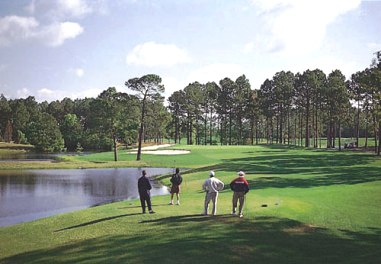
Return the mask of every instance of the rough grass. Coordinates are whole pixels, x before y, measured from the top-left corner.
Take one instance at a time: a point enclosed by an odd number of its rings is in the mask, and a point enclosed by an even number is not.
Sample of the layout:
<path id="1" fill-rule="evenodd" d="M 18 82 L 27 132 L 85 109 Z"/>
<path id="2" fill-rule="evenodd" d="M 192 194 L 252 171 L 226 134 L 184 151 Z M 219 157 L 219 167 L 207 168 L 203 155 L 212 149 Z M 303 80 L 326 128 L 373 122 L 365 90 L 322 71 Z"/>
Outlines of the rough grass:
<path id="1" fill-rule="evenodd" d="M 336 152 L 320 150 L 308 150 L 283 146 L 232 146 L 228 147 L 214 146 L 176 146 L 192 150 L 190 155 L 168 156 L 143 155 L 143 162 L 134 163 L 154 166 L 191 168 L 183 173 L 184 179 L 180 206 L 168 206 L 169 196 L 152 197 L 156 214 L 141 215 L 138 201 L 134 200 L 115 203 L 8 227 L 0 228 L 0 263 L 7 263 L 377 263 L 381 257 L 381 159 L 369 154 L 352 152 Z M 216 170 L 216 176 L 226 183 L 226 188 L 219 195 L 218 216 L 214 217 L 201 216 L 204 196 L 200 188 L 210 169 Z M 235 177 L 237 170 L 244 170 L 252 190 L 247 194 L 243 220 L 230 215 L 232 194 L 227 185 Z M 81 157 L 69 162 L 109 164 L 112 153 L 94 155 Z M 135 156 L 121 151 L 120 158 L 125 165 L 133 164 Z M 160 180 L 168 184 L 168 176 L 160 176 Z"/>

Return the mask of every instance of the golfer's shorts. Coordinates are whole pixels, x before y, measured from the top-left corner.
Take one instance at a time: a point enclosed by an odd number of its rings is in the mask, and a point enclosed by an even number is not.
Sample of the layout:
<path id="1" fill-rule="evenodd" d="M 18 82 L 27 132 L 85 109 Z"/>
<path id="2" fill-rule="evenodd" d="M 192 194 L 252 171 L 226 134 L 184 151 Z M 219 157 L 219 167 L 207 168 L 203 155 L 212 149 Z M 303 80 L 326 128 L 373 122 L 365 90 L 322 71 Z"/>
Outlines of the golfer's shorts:
<path id="1" fill-rule="evenodd" d="M 180 193 L 180 185 L 174 185 L 174 183 L 171 187 L 170 193 L 172 194 L 173 193 L 177 193 L 175 194 Z"/>

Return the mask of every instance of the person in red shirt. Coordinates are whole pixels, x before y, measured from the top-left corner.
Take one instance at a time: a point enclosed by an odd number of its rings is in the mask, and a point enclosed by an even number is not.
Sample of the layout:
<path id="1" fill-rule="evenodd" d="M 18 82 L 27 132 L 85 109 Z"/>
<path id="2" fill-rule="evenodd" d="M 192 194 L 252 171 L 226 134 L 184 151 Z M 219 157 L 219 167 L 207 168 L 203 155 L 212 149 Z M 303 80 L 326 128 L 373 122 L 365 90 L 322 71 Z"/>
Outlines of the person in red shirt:
<path id="1" fill-rule="evenodd" d="M 243 216 L 243 208 L 245 200 L 245 196 L 246 194 L 249 190 L 249 185 L 246 179 L 245 178 L 245 174 L 243 171 L 239 171 L 241 172 L 238 172 L 238 177 L 231 182 L 230 185 L 231 190 L 235 193 L 233 193 L 232 203 L 233 207 L 232 214 L 236 215 L 237 202 L 239 201 L 239 217 L 242 218 Z"/>

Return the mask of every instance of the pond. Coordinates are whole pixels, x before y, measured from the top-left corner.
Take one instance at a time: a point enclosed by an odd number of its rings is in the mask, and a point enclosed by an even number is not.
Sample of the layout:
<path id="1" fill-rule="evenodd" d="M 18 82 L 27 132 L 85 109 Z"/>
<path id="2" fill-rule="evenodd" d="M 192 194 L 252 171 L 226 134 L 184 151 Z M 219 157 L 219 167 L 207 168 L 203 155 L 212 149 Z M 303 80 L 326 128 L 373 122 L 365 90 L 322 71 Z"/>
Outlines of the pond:
<path id="1" fill-rule="evenodd" d="M 173 172 L 173 169 L 167 168 L 113 168 L 111 169 L 79 169 L 45 170 L 0 171 L 0 226 L 6 226 L 18 223 L 29 221 L 61 213 L 87 208 L 93 206 L 121 200 L 138 198 L 137 185 L 137 181 L 140 176 L 143 169 L 147 171 L 148 176 L 160 175 Z M 159 195 L 168 194 L 167 188 L 152 180 L 153 189 L 151 195 Z"/>

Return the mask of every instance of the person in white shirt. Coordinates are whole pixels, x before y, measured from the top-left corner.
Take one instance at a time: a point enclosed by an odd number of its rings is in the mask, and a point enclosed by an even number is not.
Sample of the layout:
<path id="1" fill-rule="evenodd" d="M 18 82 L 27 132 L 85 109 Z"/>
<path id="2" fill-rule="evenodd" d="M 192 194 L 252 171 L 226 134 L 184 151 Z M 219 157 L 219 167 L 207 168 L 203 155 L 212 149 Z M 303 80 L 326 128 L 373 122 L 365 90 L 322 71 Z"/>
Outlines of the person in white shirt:
<path id="1" fill-rule="evenodd" d="M 203 215 L 208 215 L 208 212 L 209 202 L 212 201 L 213 205 L 212 215 L 216 215 L 217 209 L 217 205 L 218 195 L 219 191 L 223 190 L 224 186 L 224 183 L 215 177 L 214 178 L 215 174 L 214 171 L 210 171 L 209 176 L 211 177 L 206 180 L 202 186 L 202 189 L 207 192 L 206 193 L 204 205 L 204 211 Z"/>

